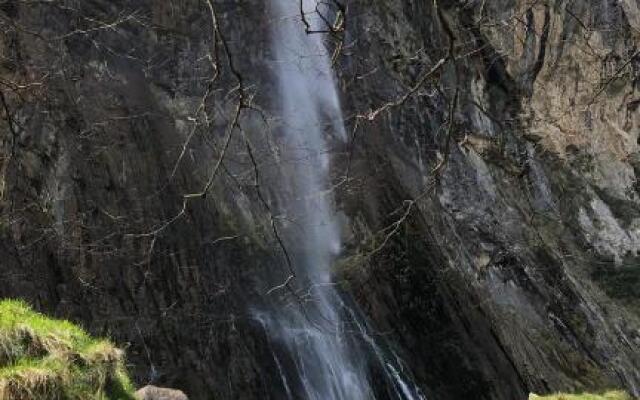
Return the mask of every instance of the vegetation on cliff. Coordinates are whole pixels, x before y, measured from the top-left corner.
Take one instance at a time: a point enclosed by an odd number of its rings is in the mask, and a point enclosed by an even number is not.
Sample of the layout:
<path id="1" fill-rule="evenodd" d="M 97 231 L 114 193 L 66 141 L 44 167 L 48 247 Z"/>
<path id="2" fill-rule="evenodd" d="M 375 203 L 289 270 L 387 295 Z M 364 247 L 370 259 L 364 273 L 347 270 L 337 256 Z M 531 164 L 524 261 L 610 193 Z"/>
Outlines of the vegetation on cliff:
<path id="1" fill-rule="evenodd" d="M 0 301 L 0 398 L 7 400 L 45 399 L 54 400 L 60 399 L 79 400 L 125 400 L 134 399 L 132 386 L 125 369 L 123 352 L 108 341 L 93 338 L 82 329 L 67 321 L 52 319 L 35 312 L 24 302 L 11 300 Z"/>

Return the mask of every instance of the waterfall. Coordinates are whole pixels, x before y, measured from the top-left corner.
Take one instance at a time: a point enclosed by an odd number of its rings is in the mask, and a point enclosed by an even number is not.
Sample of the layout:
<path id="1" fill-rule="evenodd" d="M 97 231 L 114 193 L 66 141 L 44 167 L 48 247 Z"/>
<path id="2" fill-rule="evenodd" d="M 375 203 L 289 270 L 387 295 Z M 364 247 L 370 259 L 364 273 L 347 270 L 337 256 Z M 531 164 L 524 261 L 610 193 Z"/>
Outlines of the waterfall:
<path id="1" fill-rule="evenodd" d="M 378 395 L 393 399 L 423 399 L 419 390 L 402 372 L 403 368 L 395 355 L 385 353 L 371 336 L 366 323 L 352 306 L 347 305 L 332 285 L 330 267 L 341 248 L 341 232 L 329 184 L 330 163 L 329 142 L 347 140 L 338 95 L 329 57 L 321 34 L 306 34 L 301 17 L 299 0 L 270 0 L 274 17 L 272 47 L 276 60 L 275 65 L 281 121 L 279 126 L 282 177 L 288 181 L 281 183 L 290 192 L 280 207 L 292 226 L 284 228 L 287 245 L 291 245 L 298 289 L 291 307 L 280 307 L 258 316 L 276 351 L 272 352 L 288 399 L 343 400 L 375 399 Z M 303 7 L 307 21 L 317 30 L 323 22 L 315 14 L 316 0 L 303 0 Z"/>

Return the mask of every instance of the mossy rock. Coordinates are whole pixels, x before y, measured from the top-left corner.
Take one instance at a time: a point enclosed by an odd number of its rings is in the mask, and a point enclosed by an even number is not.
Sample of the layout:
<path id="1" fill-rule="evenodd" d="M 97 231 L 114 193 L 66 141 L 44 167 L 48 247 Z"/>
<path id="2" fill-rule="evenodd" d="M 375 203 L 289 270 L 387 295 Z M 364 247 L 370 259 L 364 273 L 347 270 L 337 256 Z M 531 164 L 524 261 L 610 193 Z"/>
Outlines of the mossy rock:
<path id="1" fill-rule="evenodd" d="M 135 400 L 133 387 L 126 372 L 123 352 L 108 341 L 93 338 L 81 328 L 67 321 L 53 319 L 35 312 L 24 302 L 4 299 L 0 304 L 0 400 L 31 400 L 35 399 L 62 400 Z"/>

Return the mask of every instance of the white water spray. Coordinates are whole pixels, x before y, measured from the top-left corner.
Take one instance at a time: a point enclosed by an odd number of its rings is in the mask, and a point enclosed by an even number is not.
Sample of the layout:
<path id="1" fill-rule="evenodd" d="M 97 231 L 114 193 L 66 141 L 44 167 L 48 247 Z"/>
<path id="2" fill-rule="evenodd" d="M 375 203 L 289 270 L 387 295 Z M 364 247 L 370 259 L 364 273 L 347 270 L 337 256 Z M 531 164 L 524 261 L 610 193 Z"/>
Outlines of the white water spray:
<path id="1" fill-rule="evenodd" d="M 340 228 L 333 207 L 333 198 L 328 190 L 330 158 L 328 140 L 346 141 L 346 135 L 338 96 L 329 57 L 322 41 L 323 34 L 306 34 L 301 18 L 299 0 L 270 0 L 274 17 L 272 46 L 276 59 L 276 69 L 282 118 L 282 139 L 283 175 L 291 181 L 283 183 L 291 192 L 282 207 L 289 220 L 296 221 L 286 231 L 288 242 L 295 243 L 294 260 L 298 284 L 309 288 L 306 297 L 301 290 L 294 307 L 281 308 L 260 316 L 260 320 L 274 345 L 282 348 L 283 360 L 274 352 L 275 361 L 289 397 L 317 400 L 354 400 L 375 399 L 378 392 L 385 391 L 385 398 L 417 400 L 423 398 L 418 389 L 401 375 L 394 359 L 386 360 L 383 352 L 367 332 L 366 323 L 359 321 L 355 312 L 344 303 L 332 285 L 330 267 L 341 246 Z M 316 14 L 316 0 L 303 0 L 303 7 L 307 20 L 314 29 L 321 29 L 323 22 Z M 372 382 L 371 371 L 388 382 Z"/>

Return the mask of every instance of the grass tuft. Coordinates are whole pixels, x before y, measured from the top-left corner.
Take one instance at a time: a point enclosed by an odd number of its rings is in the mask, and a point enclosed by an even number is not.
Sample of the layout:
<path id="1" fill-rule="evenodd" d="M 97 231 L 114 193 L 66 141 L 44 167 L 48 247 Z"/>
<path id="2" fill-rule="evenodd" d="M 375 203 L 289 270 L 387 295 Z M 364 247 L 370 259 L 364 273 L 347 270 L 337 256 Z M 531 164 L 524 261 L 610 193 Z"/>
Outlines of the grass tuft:
<path id="1" fill-rule="evenodd" d="M 132 400 L 134 390 L 124 366 L 124 353 L 107 340 L 95 339 L 81 328 L 67 321 L 53 319 L 33 311 L 25 302 L 13 300 L 2 300 L 0 304 L 0 400 L 29 400 L 36 399 L 65 400 Z"/>
<path id="2" fill-rule="evenodd" d="M 610 391 L 600 394 L 590 394 L 586 393 L 580 394 L 557 394 L 546 396 L 540 396 L 533 394 L 530 395 L 529 400 L 631 400 L 631 397 L 623 391 Z"/>

